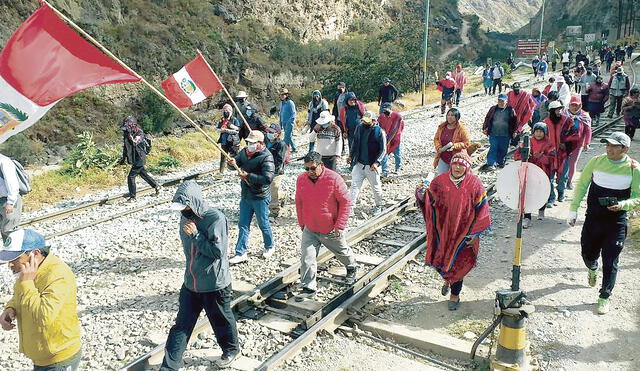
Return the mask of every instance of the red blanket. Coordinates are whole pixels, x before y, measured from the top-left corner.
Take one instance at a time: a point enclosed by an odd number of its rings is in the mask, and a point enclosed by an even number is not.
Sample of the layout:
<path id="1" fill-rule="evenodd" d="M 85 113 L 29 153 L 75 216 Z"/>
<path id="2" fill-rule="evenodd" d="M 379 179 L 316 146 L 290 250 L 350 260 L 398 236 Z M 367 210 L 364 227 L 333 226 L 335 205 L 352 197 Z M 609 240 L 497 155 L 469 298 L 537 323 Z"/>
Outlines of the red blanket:
<path id="1" fill-rule="evenodd" d="M 458 188 L 449 178 L 450 172 L 444 173 L 435 178 L 424 195 L 424 203 L 420 203 L 422 207 L 427 229 L 427 238 L 426 263 L 436 269 L 444 279 L 451 283 L 459 281 L 475 266 L 479 249 L 479 238 L 473 244 L 467 245 L 467 236 L 476 235 L 490 228 L 489 207 L 485 190 L 480 179 L 468 171 Z"/>
<path id="2" fill-rule="evenodd" d="M 523 126 L 531 120 L 536 103 L 534 98 L 530 93 L 520 90 L 519 94 L 515 94 L 514 90 L 508 93 L 508 103 L 514 110 L 516 114 L 517 118 L 517 131 L 521 131 Z"/>
<path id="3" fill-rule="evenodd" d="M 381 114 L 378 118 L 378 122 L 381 128 L 385 131 L 387 142 L 387 149 L 386 153 L 389 154 L 393 152 L 397 149 L 400 144 L 401 139 L 401 135 L 404 128 L 404 123 L 401 115 L 397 112 L 393 112 L 388 116 Z"/>

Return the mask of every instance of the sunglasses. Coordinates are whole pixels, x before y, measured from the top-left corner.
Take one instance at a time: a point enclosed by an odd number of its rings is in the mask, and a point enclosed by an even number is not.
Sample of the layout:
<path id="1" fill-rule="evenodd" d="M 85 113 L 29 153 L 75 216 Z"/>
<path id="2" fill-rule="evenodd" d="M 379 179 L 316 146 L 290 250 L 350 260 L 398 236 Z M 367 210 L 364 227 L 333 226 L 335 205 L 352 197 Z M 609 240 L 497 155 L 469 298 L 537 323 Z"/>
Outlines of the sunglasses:
<path id="1" fill-rule="evenodd" d="M 319 166 L 313 166 L 309 167 L 304 167 L 305 171 L 316 171 L 318 167 Z"/>

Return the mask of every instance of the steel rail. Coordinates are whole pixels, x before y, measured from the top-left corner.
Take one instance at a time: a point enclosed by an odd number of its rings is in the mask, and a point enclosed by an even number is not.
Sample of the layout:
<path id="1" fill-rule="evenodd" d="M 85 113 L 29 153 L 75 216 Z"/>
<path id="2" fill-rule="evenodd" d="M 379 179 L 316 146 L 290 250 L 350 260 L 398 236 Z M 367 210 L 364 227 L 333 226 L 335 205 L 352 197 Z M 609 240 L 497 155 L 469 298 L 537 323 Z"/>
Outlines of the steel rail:
<path id="1" fill-rule="evenodd" d="M 296 282 L 300 276 L 300 263 L 296 263 L 277 274 L 268 280 L 236 298 L 231 302 L 231 306 L 235 312 L 241 312 L 262 303 L 275 293 Z M 375 216 L 355 229 L 348 232 L 346 237 L 349 244 L 353 245 L 372 235 L 381 229 L 391 224 L 407 213 L 416 209 L 411 197 L 407 197 L 394 205 L 386 209 L 381 213 Z M 134 371 L 143 371 L 151 365 L 160 363 L 164 354 L 165 344 L 160 344 L 150 351 L 124 366 L 121 370 Z M 194 328 L 191 339 L 195 339 L 200 332 L 210 328 L 209 320 L 205 318 L 199 320 Z M 330 259 L 333 255 L 330 251 L 323 247 L 319 252 L 317 259 L 319 264 Z"/>
<path id="2" fill-rule="evenodd" d="M 414 259 L 425 244 L 426 234 L 425 232 L 398 250 L 384 261 L 357 281 L 354 286 L 329 303 L 325 308 L 312 316 L 314 320 L 313 325 L 306 331 L 260 365 L 257 370 L 264 371 L 277 369 L 282 362 L 293 357 L 314 340 L 317 334 L 321 331 L 333 332 L 349 318 L 351 310 L 359 309 L 371 298 L 375 297 L 388 286 L 388 277 L 400 270 L 410 261 Z M 315 315 L 321 315 L 321 318 L 316 318 Z"/>

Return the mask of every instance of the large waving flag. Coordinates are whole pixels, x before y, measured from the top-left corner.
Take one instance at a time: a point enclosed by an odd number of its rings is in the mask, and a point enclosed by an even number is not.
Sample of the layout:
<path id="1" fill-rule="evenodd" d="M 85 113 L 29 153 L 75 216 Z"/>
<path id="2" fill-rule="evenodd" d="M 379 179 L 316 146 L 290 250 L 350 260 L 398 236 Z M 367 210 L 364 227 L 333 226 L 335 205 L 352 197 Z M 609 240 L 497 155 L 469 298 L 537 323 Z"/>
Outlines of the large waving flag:
<path id="1" fill-rule="evenodd" d="M 200 55 L 188 63 L 177 72 L 162 82 L 162 87 L 167 97 L 177 106 L 181 108 L 187 108 L 202 101 L 223 88 L 221 83 L 207 64 L 203 57 Z"/>
<path id="2" fill-rule="evenodd" d="M 62 98 L 94 86 L 108 84 L 139 81 L 140 77 L 130 72 L 108 57 L 66 25 L 53 11 L 48 5 L 44 4 L 25 21 L 14 33 L 0 53 L 0 143 L 4 142 L 7 138 L 24 130 L 36 122 Z"/>

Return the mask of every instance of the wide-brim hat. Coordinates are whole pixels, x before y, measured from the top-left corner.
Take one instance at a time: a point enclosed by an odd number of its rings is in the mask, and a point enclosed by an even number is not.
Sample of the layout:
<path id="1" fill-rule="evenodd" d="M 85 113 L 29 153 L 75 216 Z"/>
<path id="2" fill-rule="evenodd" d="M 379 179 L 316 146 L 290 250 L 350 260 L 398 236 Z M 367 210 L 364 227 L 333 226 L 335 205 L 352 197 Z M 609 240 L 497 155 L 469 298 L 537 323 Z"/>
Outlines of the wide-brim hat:
<path id="1" fill-rule="evenodd" d="M 248 94 L 244 91 L 239 91 L 236 96 L 236 98 L 247 98 L 248 96 Z"/>
<path id="2" fill-rule="evenodd" d="M 562 103 L 558 100 L 554 101 L 553 101 L 549 104 L 548 109 L 555 109 L 563 107 Z"/>
<path id="3" fill-rule="evenodd" d="M 319 116 L 317 120 L 316 118 L 316 123 L 321 125 L 332 122 L 335 120 L 335 116 L 330 114 L 330 112 L 328 111 L 322 111 Z"/>

